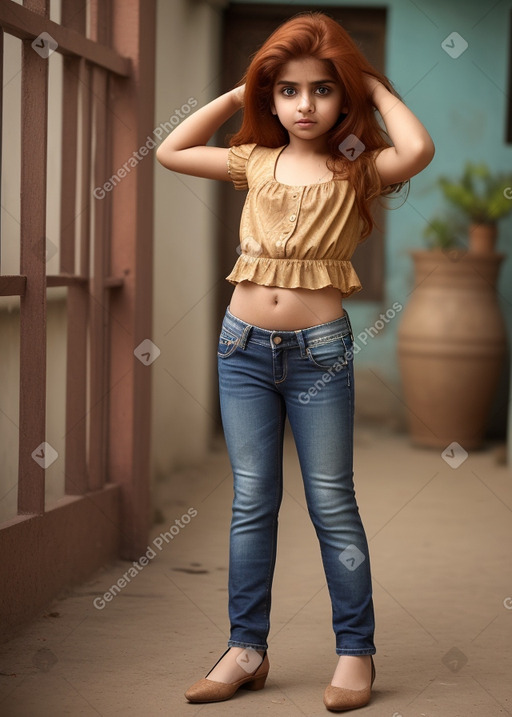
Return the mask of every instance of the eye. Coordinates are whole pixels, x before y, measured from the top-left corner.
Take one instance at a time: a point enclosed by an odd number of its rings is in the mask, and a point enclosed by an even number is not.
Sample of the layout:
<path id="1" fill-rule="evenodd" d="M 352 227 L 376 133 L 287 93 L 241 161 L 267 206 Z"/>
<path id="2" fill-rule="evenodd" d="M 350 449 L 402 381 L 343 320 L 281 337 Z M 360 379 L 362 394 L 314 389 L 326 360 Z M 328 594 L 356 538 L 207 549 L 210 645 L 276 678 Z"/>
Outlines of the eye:
<path id="1" fill-rule="evenodd" d="M 317 93 L 324 96 L 330 93 L 330 88 L 326 86 L 319 86 L 316 90 Z"/>
<path id="2" fill-rule="evenodd" d="M 282 91 L 282 94 L 287 97 L 291 97 L 294 96 L 295 92 L 295 89 L 292 87 L 284 87 Z"/>

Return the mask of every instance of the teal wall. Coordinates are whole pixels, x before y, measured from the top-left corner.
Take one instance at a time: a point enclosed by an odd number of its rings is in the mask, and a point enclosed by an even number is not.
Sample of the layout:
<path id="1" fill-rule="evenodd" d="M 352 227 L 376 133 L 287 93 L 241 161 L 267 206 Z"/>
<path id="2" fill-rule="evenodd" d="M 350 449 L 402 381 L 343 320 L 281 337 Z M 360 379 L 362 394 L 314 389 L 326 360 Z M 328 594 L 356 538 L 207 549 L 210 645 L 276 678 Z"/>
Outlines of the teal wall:
<path id="1" fill-rule="evenodd" d="M 412 284 L 412 266 L 409 254 L 410 249 L 426 248 L 422 234 L 426 221 L 442 207 L 441 195 L 434 185 L 437 177 L 442 174 L 457 176 L 467 160 L 483 161 L 496 170 L 512 170 L 512 145 L 505 144 L 505 130 L 508 54 L 512 0 L 496 3 L 477 0 L 426 0 L 414 3 L 410 0 L 391 0 L 378 6 L 387 8 L 386 73 L 405 102 L 421 119 L 433 137 L 437 154 L 427 169 L 411 181 L 410 195 L 404 205 L 387 213 L 387 229 L 385 298 L 382 303 L 348 300 L 346 304 L 356 334 L 374 325 L 380 314 L 399 302 L 405 307 Z M 356 358 L 358 368 L 374 368 L 382 378 L 393 384 L 399 380 L 396 356 L 396 333 L 401 313 L 363 347 Z M 508 254 L 501 273 L 499 287 L 501 306 L 512 335 L 512 214 L 500 223 L 499 251 Z M 442 49 L 441 43 L 454 30 L 469 43 L 464 53 L 454 60 Z M 319 5 L 362 7 L 377 7 L 373 2 L 329 2 L 309 2 L 311 9 Z"/>

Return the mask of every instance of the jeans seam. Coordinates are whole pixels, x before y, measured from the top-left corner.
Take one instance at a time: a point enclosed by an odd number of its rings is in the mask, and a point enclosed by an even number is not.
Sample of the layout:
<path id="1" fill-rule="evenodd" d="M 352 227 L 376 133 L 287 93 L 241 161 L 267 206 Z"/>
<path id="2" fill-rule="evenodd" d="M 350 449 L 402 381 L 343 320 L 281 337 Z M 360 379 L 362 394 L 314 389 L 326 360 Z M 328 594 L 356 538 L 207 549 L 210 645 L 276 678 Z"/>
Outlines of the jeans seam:
<path id="1" fill-rule="evenodd" d="M 288 362 L 287 359 L 287 350 L 283 350 L 282 360 L 283 368 L 283 373 L 282 377 L 278 380 L 277 381 L 274 377 L 274 383 L 277 385 L 285 381 L 287 377 Z"/>
<path id="2" fill-rule="evenodd" d="M 277 426 L 278 434 L 277 449 L 277 457 L 276 473 L 279 477 L 279 489 L 276 495 L 276 500 L 274 506 L 274 521 L 273 526 L 271 551 L 272 559 L 268 569 L 266 585 L 266 595 L 265 612 L 267 636 L 270 629 L 271 586 L 272 578 L 275 566 L 275 552 L 277 548 L 277 514 L 279 509 L 282 496 L 282 448 L 283 418 L 282 413 L 284 404 L 280 403 L 279 408 L 279 420 Z"/>
<path id="3" fill-rule="evenodd" d="M 337 341 L 341 339 L 342 340 L 349 335 L 348 333 L 338 332 L 336 334 L 325 336 L 321 338 L 317 339 L 313 339 L 307 342 L 308 347 L 312 347 L 324 345 Z"/>

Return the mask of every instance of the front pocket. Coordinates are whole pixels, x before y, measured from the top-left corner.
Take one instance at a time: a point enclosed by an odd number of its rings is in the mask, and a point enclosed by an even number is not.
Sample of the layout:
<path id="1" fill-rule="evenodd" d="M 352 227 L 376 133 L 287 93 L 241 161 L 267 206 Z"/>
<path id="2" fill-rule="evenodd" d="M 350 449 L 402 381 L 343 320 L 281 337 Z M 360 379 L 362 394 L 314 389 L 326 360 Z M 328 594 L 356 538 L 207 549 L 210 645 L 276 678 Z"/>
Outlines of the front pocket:
<path id="1" fill-rule="evenodd" d="M 329 369 L 334 368 L 338 370 L 348 364 L 348 350 L 342 336 L 338 338 L 322 343 L 311 345 L 306 348 L 307 355 L 311 363 L 315 366 L 322 369 Z"/>
<path id="2" fill-rule="evenodd" d="M 239 343 L 239 339 L 236 335 L 232 334 L 223 328 L 219 338 L 217 356 L 220 358 L 226 358 L 230 356 L 236 349 Z"/>

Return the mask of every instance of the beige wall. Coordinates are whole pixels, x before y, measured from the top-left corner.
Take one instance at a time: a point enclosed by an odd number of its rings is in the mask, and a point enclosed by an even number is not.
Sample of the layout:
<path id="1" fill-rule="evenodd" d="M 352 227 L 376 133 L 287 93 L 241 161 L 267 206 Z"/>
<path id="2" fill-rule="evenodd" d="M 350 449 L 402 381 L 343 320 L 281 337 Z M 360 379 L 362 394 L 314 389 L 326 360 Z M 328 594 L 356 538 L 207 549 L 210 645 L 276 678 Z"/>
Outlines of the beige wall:
<path id="1" fill-rule="evenodd" d="M 155 161 L 155 229 L 154 342 L 162 352 L 153 365 L 153 467 L 156 478 L 165 477 L 173 468 L 199 461 L 206 451 L 214 424 L 212 390 L 215 381 L 216 361 L 213 340 L 217 329 L 213 323 L 216 277 L 214 268 L 216 219 L 215 182 L 168 172 Z M 215 97 L 218 92 L 219 69 L 217 44 L 220 38 L 220 12 L 215 3 L 187 0 L 159 0 L 157 6 L 157 46 L 155 127 L 169 121 L 173 127 L 195 102 L 195 110 Z"/>

